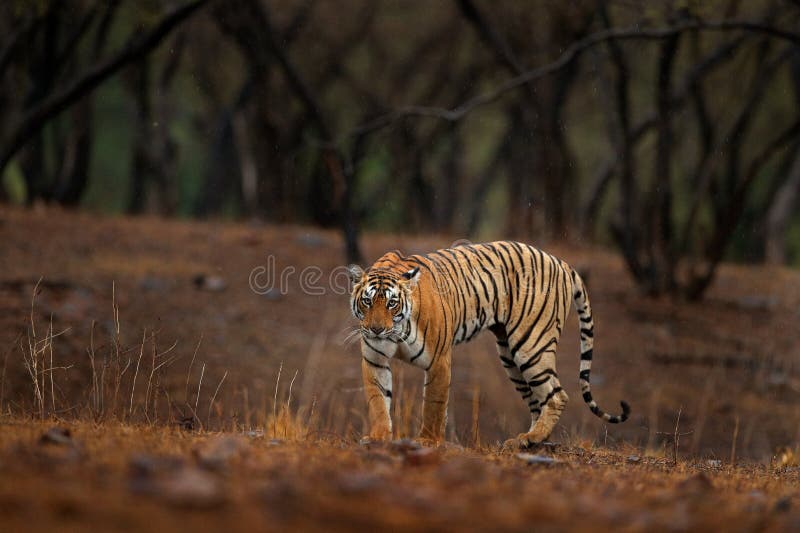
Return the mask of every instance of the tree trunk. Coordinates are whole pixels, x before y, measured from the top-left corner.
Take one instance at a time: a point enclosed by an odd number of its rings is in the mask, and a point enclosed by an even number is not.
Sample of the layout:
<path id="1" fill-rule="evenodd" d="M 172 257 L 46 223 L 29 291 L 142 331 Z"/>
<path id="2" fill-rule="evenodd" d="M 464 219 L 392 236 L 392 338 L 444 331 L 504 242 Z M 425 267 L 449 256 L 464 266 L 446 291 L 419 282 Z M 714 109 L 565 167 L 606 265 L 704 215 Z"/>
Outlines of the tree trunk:
<path id="1" fill-rule="evenodd" d="M 661 44 L 656 77 L 657 140 L 654 175 L 656 184 L 653 191 L 653 208 L 650 212 L 650 257 L 652 275 L 650 290 L 655 294 L 673 291 L 675 285 L 672 228 L 672 183 L 671 168 L 673 140 L 670 118 L 671 110 L 671 89 L 672 69 L 678 48 L 679 35 L 667 39 Z"/>
<path id="2" fill-rule="evenodd" d="M 774 202 L 767 212 L 765 232 L 765 261 L 772 264 L 785 264 L 787 260 L 786 251 L 786 231 L 791 219 L 795 214 L 800 196 L 800 152 L 800 146 L 795 145 L 794 150 L 795 154 L 793 162 L 789 170 L 787 178 L 777 192 Z"/>
<path id="3" fill-rule="evenodd" d="M 129 194 L 127 211 L 131 214 L 139 214 L 144 212 L 147 204 L 148 187 L 152 179 L 151 172 L 152 168 L 150 154 L 150 126 L 152 122 L 152 106 L 150 92 L 150 62 L 146 57 L 131 69 L 132 82 L 131 87 L 134 98 L 136 110 L 134 133 L 134 140 L 129 178 Z"/>

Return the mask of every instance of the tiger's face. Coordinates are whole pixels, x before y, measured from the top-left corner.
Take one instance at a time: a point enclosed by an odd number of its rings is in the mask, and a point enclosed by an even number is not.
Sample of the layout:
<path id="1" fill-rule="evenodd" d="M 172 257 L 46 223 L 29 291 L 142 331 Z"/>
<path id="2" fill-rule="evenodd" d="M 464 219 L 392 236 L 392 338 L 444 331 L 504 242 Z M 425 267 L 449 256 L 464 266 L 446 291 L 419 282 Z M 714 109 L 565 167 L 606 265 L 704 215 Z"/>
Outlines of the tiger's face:
<path id="1" fill-rule="evenodd" d="M 412 291 L 419 277 L 419 268 L 416 267 L 406 272 L 398 273 L 388 269 L 371 269 L 366 272 L 356 265 L 351 265 L 349 269 L 353 286 L 351 294 L 351 312 L 360 322 L 360 332 L 364 338 L 395 342 L 400 340 L 399 336 L 406 321 L 412 316 Z"/>

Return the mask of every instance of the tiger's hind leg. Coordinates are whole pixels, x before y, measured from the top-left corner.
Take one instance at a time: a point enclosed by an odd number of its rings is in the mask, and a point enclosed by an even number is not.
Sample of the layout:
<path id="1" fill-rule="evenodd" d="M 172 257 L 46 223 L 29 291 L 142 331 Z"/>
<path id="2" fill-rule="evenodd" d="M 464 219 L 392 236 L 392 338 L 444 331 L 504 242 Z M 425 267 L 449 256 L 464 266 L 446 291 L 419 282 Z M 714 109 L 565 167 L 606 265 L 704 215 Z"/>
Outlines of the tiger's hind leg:
<path id="1" fill-rule="evenodd" d="M 528 403 L 531 410 L 538 409 L 540 414 L 533 420 L 528 432 L 517 435 L 517 444 L 523 448 L 542 443 L 549 437 L 558 421 L 568 402 L 568 396 L 561 386 L 555 368 L 555 358 L 557 343 L 557 338 L 550 337 L 550 341 L 543 346 L 535 347 L 530 353 L 517 352 L 514 362 L 518 364 L 520 370 L 532 393 L 532 397 Z"/>
<path id="2" fill-rule="evenodd" d="M 509 343 L 506 337 L 504 328 L 496 326 L 491 329 L 495 334 L 497 338 L 496 345 L 499 357 L 504 368 L 510 380 L 523 399 L 528 405 L 532 417 L 531 427 L 533 427 L 541 412 L 538 401 L 534 398 L 534 394 L 528 383 L 510 355 Z"/>

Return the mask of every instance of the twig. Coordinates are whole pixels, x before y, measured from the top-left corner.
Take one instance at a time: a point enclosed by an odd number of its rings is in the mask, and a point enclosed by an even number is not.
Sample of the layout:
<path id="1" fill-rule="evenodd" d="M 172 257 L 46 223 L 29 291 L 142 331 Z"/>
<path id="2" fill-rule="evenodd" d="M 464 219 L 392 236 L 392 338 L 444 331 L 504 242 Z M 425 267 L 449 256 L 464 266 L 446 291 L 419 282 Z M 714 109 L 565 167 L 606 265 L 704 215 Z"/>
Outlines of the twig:
<path id="1" fill-rule="evenodd" d="M 35 300 L 39 286 L 43 278 L 41 276 L 34 287 L 31 298 L 30 325 L 30 331 L 28 337 L 28 352 L 30 355 L 30 362 L 22 352 L 25 360 L 25 365 L 28 370 L 34 385 L 34 395 L 36 402 L 39 406 L 40 418 L 44 420 L 44 400 L 42 387 L 40 387 L 38 377 L 38 355 L 40 350 L 36 335 L 35 318 L 34 314 L 35 304 Z"/>
<path id="2" fill-rule="evenodd" d="M 307 440 L 310 433 L 313 419 L 315 412 L 316 405 L 317 399 L 316 395 L 312 395 L 312 402 L 310 407 L 307 421 L 306 426 L 306 434 L 305 439 Z"/>
<path id="3" fill-rule="evenodd" d="M 196 398 L 194 411 L 196 412 L 198 408 L 199 398 L 201 390 L 202 382 L 204 374 L 205 367 L 205 363 L 203 362 L 201 370 L 200 378 L 199 379 Z"/>
<path id="4" fill-rule="evenodd" d="M 663 435 L 668 435 L 672 436 L 673 442 L 673 466 L 677 466 L 678 462 L 678 454 L 680 439 L 681 436 L 686 436 L 692 434 L 693 430 L 681 433 L 679 430 L 679 425 L 682 412 L 682 405 L 678 411 L 675 425 L 674 432 L 670 434 L 668 433 L 656 432 Z"/>
<path id="5" fill-rule="evenodd" d="M 290 382 L 288 393 L 287 404 L 286 402 L 287 412 L 290 408 L 290 404 L 292 395 L 292 390 L 293 384 L 298 374 L 299 370 L 296 370 L 292 379 Z"/>
<path id="6" fill-rule="evenodd" d="M 131 390 L 129 409 L 129 415 L 132 414 L 133 406 L 133 402 L 136 384 L 141 360 L 143 356 L 144 345 L 146 340 L 146 329 L 144 329 L 142 341 L 140 347 L 140 353 L 138 358 L 132 383 Z"/>
<path id="7" fill-rule="evenodd" d="M 679 424 L 682 411 L 682 407 L 680 407 L 677 415 L 676 420 L 675 427 L 673 435 L 673 463 L 676 467 L 678 462 L 678 458 L 679 440 L 681 435 L 679 432 Z"/>
<path id="8" fill-rule="evenodd" d="M 222 385 L 228 374 L 226 370 L 218 385 L 209 403 L 207 419 L 207 423 L 206 425 L 210 427 L 210 422 L 211 410 L 216 397 Z"/>
<path id="9" fill-rule="evenodd" d="M 273 420 L 276 418 L 277 398 L 279 386 L 282 370 L 283 364 L 282 360 L 279 367 L 278 375 L 277 373 L 276 383 L 273 401 Z"/>
<path id="10" fill-rule="evenodd" d="M 94 416 L 97 416 L 97 402 L 96 398 L 97 394 L 97 376 L 95 364 L 94 332 L 96 323 L 92 320 L 90 331 L 90 345 L 87 351 L 92 371 L 92 406 L 94 410 Z"/>
<path id="11" fill-rule="evenodd" d="M 187 373 L 185 389 L 185 396 L 184 401 L 188 403 L 188 391 L 190 378 L 191 374 L 191 370 L 197 354 L 203 339 L 203 332 L 201 332 L 200 337 L 197 344 L 193 354 L 190 363 Z"/>
<path id="12" fill-rule="evenodd" d="M 731 448 L 730 457 L 730 461 L 731 467 L 735 465 L 736 452 L 736 448 L 739 430 L 740 420 L 738 413 L 735 418 L 735 423 L 734 427 Z"/>

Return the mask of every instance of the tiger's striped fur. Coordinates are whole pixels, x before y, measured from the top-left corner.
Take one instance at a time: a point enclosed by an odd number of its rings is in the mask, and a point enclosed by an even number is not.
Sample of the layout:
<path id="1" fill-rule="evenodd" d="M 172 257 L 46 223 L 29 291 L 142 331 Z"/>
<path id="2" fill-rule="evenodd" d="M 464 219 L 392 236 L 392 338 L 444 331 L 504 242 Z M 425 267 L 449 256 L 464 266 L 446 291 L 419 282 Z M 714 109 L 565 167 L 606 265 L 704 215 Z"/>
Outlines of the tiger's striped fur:
<path id="1" fill-rule="evenodd" d="M 613 424 L 627 420 L 630 410 L 626 402 L 621 402 L 622 414 L 613 416 L 600 409 L 592 397 L 589 377 L 593 350 L 593 321 L 587 293 L 581 278 L 567 263 L 533 247 L 518 242 L 500 241 L 491 243 L 463 245 L 422 255 L 404 256 L 396 251 L 385 254 L 365 272 L 356 266 L 350 266 L 354 284 L 351 296 L 351 311 L 360 322 L 362 357 L 362 371 L 369 410 L 371 439 L 389 439 L 392 429 L 390 411 L 392 391 L 391 359 L 396 358 L 421 368 L 426 372 L 421 437 L 438 441 L 444 434 L 450 382 L 452 347 L 488 329 L 495 335 L 498 354 L 507 374 L 530 409 L 532 422 L 528 432 L 516 437 L 521 447 L 542 442 L 550 435 L 569 399 L 556 374 L 555 360 L 557 345 L 569 311 L 571 300 L 575 301 L 580 322 L 581 350 L 580 383 L 584 399 L 594 414 Z"/>

